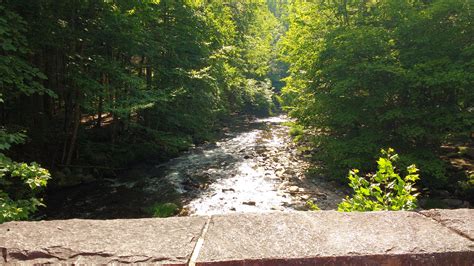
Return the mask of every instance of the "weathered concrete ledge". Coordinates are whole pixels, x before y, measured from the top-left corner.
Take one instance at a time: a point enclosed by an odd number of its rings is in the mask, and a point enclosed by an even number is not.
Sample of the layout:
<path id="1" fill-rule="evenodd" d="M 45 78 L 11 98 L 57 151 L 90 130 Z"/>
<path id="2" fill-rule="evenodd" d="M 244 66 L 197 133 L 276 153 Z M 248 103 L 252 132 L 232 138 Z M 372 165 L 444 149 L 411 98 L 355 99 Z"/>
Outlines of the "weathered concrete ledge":
<path id="1" fill-rule="evenodd" d="M 461 209 L 457 210 L 434 210 L 419 212 L 396 212 L 340 213 L 334 211 L 224 215 L 207 217 L 181 217 L 160 219 L 110 220 L 78 220 L 27 222 L 11 222 L 0 225 L 0 249 L 2 253 L 0 264 L 119 264 L 126 263 L 200 265 L 379 265 L 474 265 L 474 210 Z"/>

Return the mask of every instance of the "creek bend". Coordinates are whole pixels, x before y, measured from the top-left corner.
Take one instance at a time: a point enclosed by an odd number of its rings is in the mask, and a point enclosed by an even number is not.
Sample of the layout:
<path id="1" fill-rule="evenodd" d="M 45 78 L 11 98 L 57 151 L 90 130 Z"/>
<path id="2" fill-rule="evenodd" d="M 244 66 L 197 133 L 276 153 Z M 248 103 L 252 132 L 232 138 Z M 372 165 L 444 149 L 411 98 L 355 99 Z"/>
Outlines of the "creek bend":
<path id="1" fill-rule="evenodd" d="M 284 115 L 260 119 L 252 119 L 240 126 L 227 130 L 219 141 L 198 146 L 167 162 L 159 165 L 144 165 L 131 170 L 124 177 L 116 179 L 105 179 L 91 183 L 65 189 L 55 193 L 47 198 L 48 209 L 45 215 L 47 219 L 87 218 L 96 219 L 149 217 L 145 208 L 156 202 L 180 201 L 184 207 L 180 215 L 209 215 L 242 212 L 294 211 L 307 209 L 306 201 L 312 200 L 322 209 L 334 209 L 343 196 L 336 186 L 323 180 L 309 180 L 304 176 L 309 165 L 293 143 L 288 133 L 289 128 L 283 124 L 289 120 Z"/>

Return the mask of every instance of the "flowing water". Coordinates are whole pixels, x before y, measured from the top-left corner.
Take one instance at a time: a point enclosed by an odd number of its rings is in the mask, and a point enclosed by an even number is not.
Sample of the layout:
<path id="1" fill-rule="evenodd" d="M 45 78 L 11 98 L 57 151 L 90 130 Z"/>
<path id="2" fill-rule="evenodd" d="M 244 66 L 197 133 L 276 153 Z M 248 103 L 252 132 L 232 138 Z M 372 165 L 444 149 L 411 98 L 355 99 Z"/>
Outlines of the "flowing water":
<path id="1" fill-rule="evenodd" d="M 166 163 L 152 167 L 144 174 L 140 171 L 125 178 L 104 180 L 91 184 L 64 190 L 50 198 L 54 214 L 50 213 L 47 218 L 117 218 L 146 217 L 146 210 L 140 207 L 150 205 L 154 202 L 162 202 L 169 198 L 180 199 L 184 206 L 182 215 L 204 215 L 240 212 L 292 211 L 306 209 L 307 201 L 312 200 L 323 209 L 335 208 L 342 197 L 334 185 L 321 180 L 307 180 L 304 173 L 309 166 L 288 135 L 289 128 L 283 124 L 288 121 L 284 115 L 270 118 L 251 120 L 239 127 L 234 127 L 226 132 L 224 137 L 218 142 L 197 147 Z"/>

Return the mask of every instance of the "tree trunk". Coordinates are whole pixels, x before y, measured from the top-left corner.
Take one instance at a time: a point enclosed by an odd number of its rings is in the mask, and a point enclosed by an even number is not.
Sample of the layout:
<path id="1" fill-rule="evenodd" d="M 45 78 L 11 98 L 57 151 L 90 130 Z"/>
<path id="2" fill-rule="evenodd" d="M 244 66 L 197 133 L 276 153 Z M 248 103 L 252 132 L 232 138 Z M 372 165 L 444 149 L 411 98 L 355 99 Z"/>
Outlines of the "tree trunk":
<path id="1" fill-rule="evenodd" d="M 96 125 L 97 128 L 100 128 L 101 126 L 103 110 L 103 96 L 102 94 L 100 95 L 99 96 L 98 111 L 98 115 Z M 106 76 L 104 72 L 102 75 L 102 84 L 105 88 L 106 84 Z"/>
<path id="2" fill-rule="evenodd" d="M 80 101 L 79 97 L 80 97 L 79 89 L 76 88 L 76 100 L 74 108 L 74 117 L 72 134 L 69 146 L 68 154 L 65 163 L 67 165 L 71 164 L 72 158 L 74 151 L 78 133 L 79 126 L 81 121 L 80 120 L 81 116 L 80 105 Z"/>

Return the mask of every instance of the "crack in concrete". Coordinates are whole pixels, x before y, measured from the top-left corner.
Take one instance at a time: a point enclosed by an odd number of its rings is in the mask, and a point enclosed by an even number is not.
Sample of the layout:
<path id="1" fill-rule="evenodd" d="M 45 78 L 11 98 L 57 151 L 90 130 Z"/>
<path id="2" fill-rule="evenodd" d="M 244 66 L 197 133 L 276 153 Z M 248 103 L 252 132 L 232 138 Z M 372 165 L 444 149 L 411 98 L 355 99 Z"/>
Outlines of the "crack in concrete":
<path id="1" fill-rule="evenodd" d="M 5 263 L 7 262 L 7 257 L 8 253 L 7 252 L 7 248 L 1 248 L 2 252 L 2 256 Z"/>
<path id="2" fill-rule="evenodd" d="M 208 230 L 212 216 L 209 216 L 197 241 L 192 253 L 191 254 L 190 260 L 188 261 L 188 265 L 191 266 L 195 266 L 201 249 L 204 243 L 204 238 Z"/>
<path id="3" fill-rule="evenodd" d="M 466 238 L 471 241 L 474 241 L 474 239 L 470 237 L 470 236 L 463 232 L 459 230 L 449 226 L 445 224 L 441 221 L 439 221 L 428 215 L 423 213 L 424 212 L 415 212 L 418 214 L 424 217 L 428 218 L 438 224 L 446 228 L 460 236 L 464 238 Z"/>

